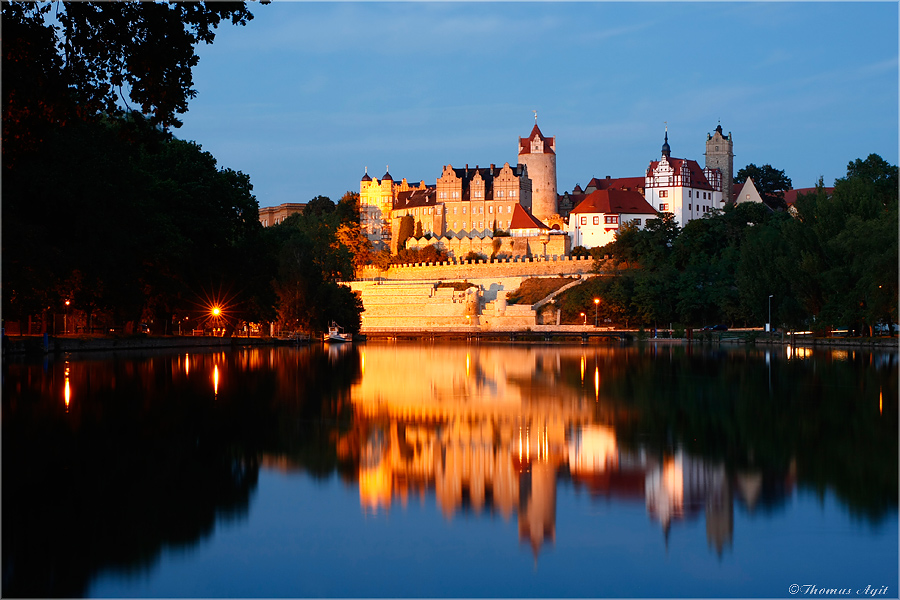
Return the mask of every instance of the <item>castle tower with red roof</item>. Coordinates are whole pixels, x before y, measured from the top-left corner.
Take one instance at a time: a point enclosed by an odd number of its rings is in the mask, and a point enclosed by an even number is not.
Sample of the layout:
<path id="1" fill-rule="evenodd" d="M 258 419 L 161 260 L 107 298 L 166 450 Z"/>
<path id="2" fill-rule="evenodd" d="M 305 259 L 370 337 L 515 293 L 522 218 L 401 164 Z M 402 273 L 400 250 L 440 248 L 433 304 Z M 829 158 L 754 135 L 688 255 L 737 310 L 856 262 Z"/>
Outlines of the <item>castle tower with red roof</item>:
<path id="1" fill-rule="evenodd" d="M 544 137 L 537 124 L 537 118 L 535 112 L 535 124 L 529 137 L 519 139 L 518 162 L 527 166 L 527 172 L 532 184 L 532 214 L 545 223 L 558 213 L 557 200 L 557 180 L 555 142 L 555 137 Z"/>

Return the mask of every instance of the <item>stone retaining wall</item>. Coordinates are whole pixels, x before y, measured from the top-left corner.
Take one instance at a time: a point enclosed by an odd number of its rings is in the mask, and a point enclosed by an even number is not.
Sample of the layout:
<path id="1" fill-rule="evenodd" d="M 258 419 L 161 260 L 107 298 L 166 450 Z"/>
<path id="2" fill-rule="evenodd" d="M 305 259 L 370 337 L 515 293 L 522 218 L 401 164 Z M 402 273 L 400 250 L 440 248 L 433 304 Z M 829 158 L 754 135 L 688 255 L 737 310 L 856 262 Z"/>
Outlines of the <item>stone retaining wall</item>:
<path id="1" fill-rule="evenodd" d="M 356 276 L 357 280 L 445 280 L 484 279 L 510 277 L 531 277 L 586 274 L 591 272 L 593 265 L 593 258 L 569 257 L 558 257 L 523 259 L 504 259 L 492 262 L 484 261 L 450 261 L 437 264 L 432 263 L 408 265 L 395 265 L 385 271 L 373 266 L 364 267 L 358 270 Z"/>

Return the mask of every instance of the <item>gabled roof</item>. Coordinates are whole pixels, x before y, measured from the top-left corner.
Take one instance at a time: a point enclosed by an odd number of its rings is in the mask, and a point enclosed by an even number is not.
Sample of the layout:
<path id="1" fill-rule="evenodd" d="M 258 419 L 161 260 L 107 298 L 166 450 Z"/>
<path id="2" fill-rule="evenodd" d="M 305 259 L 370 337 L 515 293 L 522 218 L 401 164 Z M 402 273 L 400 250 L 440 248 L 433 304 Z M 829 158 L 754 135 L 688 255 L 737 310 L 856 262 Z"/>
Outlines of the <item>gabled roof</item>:
<path id="1" fill-rule="evenodd" d="M 550 228 L 528 212 L 519 204 L 515 204 L 512 217 L 510 223 L 509 229 L 548 229 Z"/>
<path id="2" fill-rule="evenodd" d="M 620 214 L 656 214 L 656 210 L 646 201 L 643 195 L 636 191 L 612 189 L 598 190 L 590 194 L 573 209 L 570 214 L 587 213 Z"/>
<path id="3" fill-rule="evenodd" d="M 685 165 L 688 169 L 690 174 L 691 182 L 690 187 L 695 189 L 714 190 L 706 177 L 703 170 L 696 161 L 688 159 L 671 158 L 667 158 L 667 162 L 676 173 L 681 171 Z M 658 168 L 660 161 L 652 161 L 648 169 L 648 175 L 652 175 L 653 171 Z"/>
<path id="4" fill-rule="evenodd" d="M 520 147 L 519 154 L 531 154 L 531 143 L 536 137 L 540 139 L 543 144 L 542 147 L 542 152 L 546 154 L 555 154 L 553 148 L 554 138 L 545 138 L 541 132 L 537 124 L 535 124 L 531 133 L 528 138 L 519 138 Z"/>

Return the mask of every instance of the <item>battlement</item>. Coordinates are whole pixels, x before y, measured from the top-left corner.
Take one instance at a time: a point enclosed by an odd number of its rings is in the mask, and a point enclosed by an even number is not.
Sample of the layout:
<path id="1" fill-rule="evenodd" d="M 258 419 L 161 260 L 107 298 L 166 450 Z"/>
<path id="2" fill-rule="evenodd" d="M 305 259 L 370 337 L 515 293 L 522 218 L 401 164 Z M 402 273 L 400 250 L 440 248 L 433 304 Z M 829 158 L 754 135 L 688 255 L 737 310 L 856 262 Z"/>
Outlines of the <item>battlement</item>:
<path id="1" fill-rule="evenodd" d="M 482 260 L 461 260 L 453 259 L 439 263 L 422 263 L 393 265 L 386 271 L 370 265 L 357 270 L 356 280 L 410 281 L 419 280 L 447 280 L 488 279 L 494 277 L 524 277 L 584 275 L 590 273 L 593 267 L 593 259 L 589 257 L 550 256 L 545 257 L 496 259 L 492 261 Z"/>

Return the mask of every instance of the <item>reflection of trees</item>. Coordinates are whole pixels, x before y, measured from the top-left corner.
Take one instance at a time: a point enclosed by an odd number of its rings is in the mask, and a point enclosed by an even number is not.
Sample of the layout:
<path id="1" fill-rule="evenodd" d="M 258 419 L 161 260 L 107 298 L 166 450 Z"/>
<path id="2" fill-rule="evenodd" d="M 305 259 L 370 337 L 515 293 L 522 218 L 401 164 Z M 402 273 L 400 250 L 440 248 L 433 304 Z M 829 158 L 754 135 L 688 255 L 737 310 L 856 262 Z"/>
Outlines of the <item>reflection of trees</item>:
<path id="1" fill-rule="evenodd" d="M 677 445 L 700 457 L 723 460 L 733 475 L 752 470 L 763 473 L 765 485 L 761 485 L 759 507 L 767 511 L 784 501 L 784 487 L 779 482 L 796 469 L 797 482 L 823 492 L 829 488 L 855 513 L 876 521 L 897 508 L 897 369 L 896 354 L 878 368 L 869 364 L 875 357 L 867 352 L 821 350 L 801 360 L 781 360 L 782 348 L 774 349 L 767 360 L 764 351 L 705 352 L 679 347 L 662 350 L 662 358 L 651 348 L 635 352 L 619 377 L 605 378 L 600 395 L 625 403 L 641 416 L 616 428 L 625 446 L 645 445 L 662 453 Z"/>
<path id="2" fill-rule="evenodd" d="M 103 569 L 142 570 L 152 568 L 164 546 L 191 547 L 213 533 L 217 520 L 245 518 L 251 492 L 256 486 L 261 451 L 295 454 L 312 472 L 332 472 L 337 464 L 333 446 L 327 443 L 340 408 L 340 396 L 353 379 L 355 356 L 331 364 L 322 352 L 265 350 L 184 355 L 49 364 L 44 371 L 40 365 L 4 364 L 3 393 L 3 596 L 75 597 L 85 594 L 90 578 Z M 67 411 L 62 396 L 67 366 L 73 396 Z M 220 375 L 218 389 L 214 389 L 211 374 L 215 365 Z"/>

